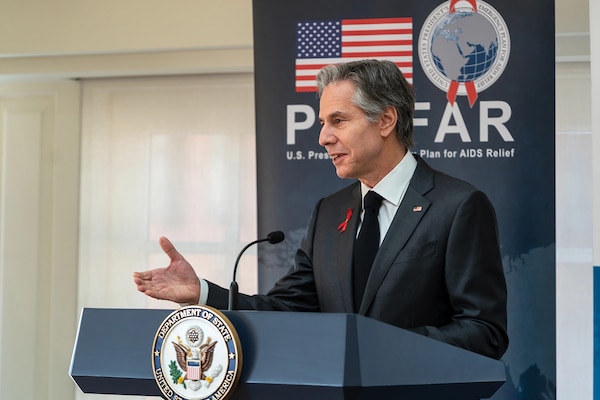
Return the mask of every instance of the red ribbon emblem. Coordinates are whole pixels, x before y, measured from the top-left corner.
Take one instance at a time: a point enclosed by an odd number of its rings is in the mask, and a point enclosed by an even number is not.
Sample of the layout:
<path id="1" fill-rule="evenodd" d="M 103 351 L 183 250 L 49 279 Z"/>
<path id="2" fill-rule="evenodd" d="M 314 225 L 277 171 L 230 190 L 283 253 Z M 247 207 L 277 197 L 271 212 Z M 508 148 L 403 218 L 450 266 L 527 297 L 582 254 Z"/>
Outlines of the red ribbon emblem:
<path id="1" fill-rule="evenodd" d="M 464 82 L 470 106 L 472 108 L 477 98 L 477 92 L 473 81 L 467 81 L 469 82 Z M 448 89 L 447 94 L 447 98 L 450 104 L 454 105 L 458 89 L 460 84 L 458 81 L 452 80 Z M 461 0 L 451 0 L 450 5 L 449 14 L 453 14 L 456 10 L 456 4 Z M 474 12 L 477 12 L 477 5 L 476 0 L 466 0 L 472 7 Z"/>
<path id="2" fill-rule="evenodd" d="M 346 218 L 337 228 L 337 230 L 341 233 L 345 232 L 345 231 L 347 228 L 348 223 L 353 213 L 352 209 L 350 208 L 348 208 L 346 214 Z"/>
<path id="3" fill-rule="evenodd" d="M 450 8 L 449 13 L 451 14 L 455 12 L 455 4 L 462 0 L 451 0 L 450 3 Z M 476 0 L 465 0 L 463 1 L 467 1 L 472 7 L 475 12 L 477 12 L 477 7 Z"/>

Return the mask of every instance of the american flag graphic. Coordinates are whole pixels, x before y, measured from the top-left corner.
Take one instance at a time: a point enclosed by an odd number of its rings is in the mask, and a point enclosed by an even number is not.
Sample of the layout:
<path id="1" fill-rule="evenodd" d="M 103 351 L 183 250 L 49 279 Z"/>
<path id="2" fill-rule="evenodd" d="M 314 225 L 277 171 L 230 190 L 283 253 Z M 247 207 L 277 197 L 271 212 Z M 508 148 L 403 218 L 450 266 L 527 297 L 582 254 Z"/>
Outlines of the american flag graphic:
<path id="1" fill-rule="evenodd" d="M 412 17 L 402 18 L 346 19 L 340 20 L 297 22 L 296 47 L 296 92 L 316 92 L 316 74 L 321 67 L 334 63 L 345 62 L 364 59 L 373 59 L 388 60 L 396 63 L 410 83 L 412 83 L 413 71 L 413 30 Z"/>
<path id="2" fill-rule="evenodd" d="M 192 380 L 200 380 L 201 374 L 200 361 L 198 360 L 187 360 L 187 379 Z"/>

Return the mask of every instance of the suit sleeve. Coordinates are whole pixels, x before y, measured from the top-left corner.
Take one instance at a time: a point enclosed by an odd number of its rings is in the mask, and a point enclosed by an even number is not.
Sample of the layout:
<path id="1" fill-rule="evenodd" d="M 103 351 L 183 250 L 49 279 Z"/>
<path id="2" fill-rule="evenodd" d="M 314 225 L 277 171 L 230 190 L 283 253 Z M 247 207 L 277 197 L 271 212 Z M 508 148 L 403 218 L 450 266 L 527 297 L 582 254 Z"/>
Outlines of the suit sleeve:
<path id="1" fill-rule="evenodd" d="M 460 204 L 454 216 L 450 230 L 445 258 L 445 278 L 450 304 L 453 310 L 452 322 L 440 327 L 426 326 L 414 329 L 418 333 L 446 342 L 498 359 L 503 355 L 508 346 L 506 305 L 507 299 L 507 290 L 499 247 L 498 230 L 495 212 L 488 198 L 481 191 L 475 191 L 465 198 Z"/>
<path id="2" fill-rule="evenodd" d="M 314 278 L 312 261 L 311 257 L 315 223 L 321 202 L 319 202 L 312 213 L 302 244 L 297 251 L 294 264 L 287 274 L 282 277 L 266 295 L 252 295 L 240 294 L 238 301 L 238 309 L 270 311 L 293 311 L 316 312 L 320 311 Z M 208 281 L 209 293 L 207 304 L 219 309 L 227 308 L 229 291 Z"/>

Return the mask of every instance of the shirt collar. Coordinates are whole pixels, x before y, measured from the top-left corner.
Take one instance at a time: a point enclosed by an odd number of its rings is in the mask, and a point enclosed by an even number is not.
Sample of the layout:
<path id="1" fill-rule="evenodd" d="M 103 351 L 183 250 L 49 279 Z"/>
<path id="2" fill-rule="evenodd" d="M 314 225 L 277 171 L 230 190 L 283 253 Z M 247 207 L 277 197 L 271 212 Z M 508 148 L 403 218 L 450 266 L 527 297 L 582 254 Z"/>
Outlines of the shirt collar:
<path id="1" fill-rule="evenodd" d="M 403 158 L 375 187 L 371 188 L 361 183 L 361 193 L 364 201 L 364 197 L 369 190 L 373 190 L 383 197 L 387 201 L 398 207 L 403 196 L 413 175 L 417 165 L 417 161 L 411 152 L 407 151 L 406 155 Z"/>

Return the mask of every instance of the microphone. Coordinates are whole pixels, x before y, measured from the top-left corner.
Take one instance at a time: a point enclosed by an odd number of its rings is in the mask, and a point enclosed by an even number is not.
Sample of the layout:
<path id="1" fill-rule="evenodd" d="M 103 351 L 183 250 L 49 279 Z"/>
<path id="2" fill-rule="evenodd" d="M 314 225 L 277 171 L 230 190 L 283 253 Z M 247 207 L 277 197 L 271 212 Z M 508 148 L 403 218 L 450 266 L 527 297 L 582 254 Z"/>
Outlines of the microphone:
<path id="1" fill-rule="evenodd" d="M 230 286 L 229 295 L 229 299 L 228 310 L 231 311 L 237 309 L 237 302 L 239 294 L 239 289 L 238 285 L 236 281 L 236 274 L 239 262 L 242 255 L 249 247 L 255 244 L 266 241 L 272 244 L 276 244 L 284 241 L 285 237 L 284 233 L 281 231 L 273 231 L 264 238 L 253 241 L 246 245 L 239 253 L 235 262 L 232 281 Z"/>

